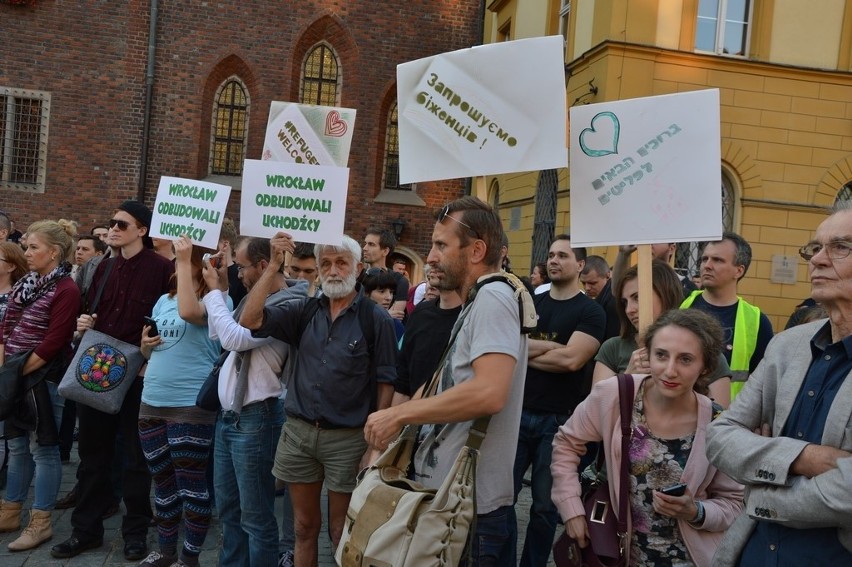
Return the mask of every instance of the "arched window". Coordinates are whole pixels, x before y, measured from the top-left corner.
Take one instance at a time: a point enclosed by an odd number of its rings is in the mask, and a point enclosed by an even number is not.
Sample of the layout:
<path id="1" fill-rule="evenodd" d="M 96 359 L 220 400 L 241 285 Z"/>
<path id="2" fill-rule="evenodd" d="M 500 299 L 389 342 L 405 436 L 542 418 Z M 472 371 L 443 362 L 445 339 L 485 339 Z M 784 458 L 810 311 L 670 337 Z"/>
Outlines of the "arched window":
<path id="1" fill-rule="evenodd" d="M 399 144 L 398 121 L 398 104 L 394 103 L 388 116 L 386 129 L 385 146 L 385 154 L 384 177 L 383 186 L 385 190 L 400 190 L 409 191 L 413 188 L 411 184 L 400 184 L 399 179 Z"/>
<path id="2" fill-rule="evenodd" d="M 327 106 L 337 106 L 339 101 L 340 79 L 338 57 L 332 48 L 323 42 L 308 51 L 303 67 L 300 103 Z"/>
<path id="3" fill-rule="evenodd" d="M 706 242 L 684 242 L 677 244 L 675 256 L 675 269 L 679 274 L 689 277 L 699 272 L 700 266 L 700 256 Z M 723 231 L 733 231 L 736 201 L 734 185 L 727 173 L 723 171 L 721 176 L 722 212 Z"/>
<path id="4" fill-rule="evenodd" d="M 852 181 L 849 181 L 839 190 L 834 203 L 836 207 L 840 203 L 852 201 Z"/>
<path id="5" fill-rule="evenodd" d="M 246 87 L 238 77 L 229 77 L 216 92 L 212 119 L 213 141 L 211 146 L 210 169 L 211 174 L 218 175 L 230 175 L 237 176 L 241 175 L 245 153 L 247 134 L 249 102 Z"/>

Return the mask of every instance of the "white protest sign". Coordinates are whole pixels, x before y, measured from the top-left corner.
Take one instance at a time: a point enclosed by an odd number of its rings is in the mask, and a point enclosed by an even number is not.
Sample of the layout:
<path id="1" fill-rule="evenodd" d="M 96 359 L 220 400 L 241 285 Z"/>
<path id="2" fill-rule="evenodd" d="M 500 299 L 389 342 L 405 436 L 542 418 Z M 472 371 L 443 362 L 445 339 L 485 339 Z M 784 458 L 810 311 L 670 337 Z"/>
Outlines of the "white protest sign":
<path id="1" fill-rule="evenodd" d="M 402 64 L 397 67 L 400 173 L 400 183 L 405 183 L 564 167 L 568 164 L 565 143 L 565 97 L 563 39 L 560 35 L 492 44 L 447 53 Z"/>
<path id="2" fill-rule="evenodd" d="M 273 101 L 271 104 L 262 157 L 266 160 L 343 167 L 347 167 L 356 114 L 353 109 L 308 105 Z"/>
<path id="3" fill-rule="evenodd" d="M 289 233 L 295 241 L 338 245 L 342 242 L 348 187 L 349 169 L 344 168 L 273 161 L 245 160 L 241 198 L 241 213 L 240 234 L 268 238 L 280 231 Z"/>
<path id="4" fill-rule="evenodd" d="M 691 92 L 572 107 L 570 114 L 570 224 L 572 245 L 585 246 L 719 240 L 722 230 L 719 90 L 710 89 Z"/>
<path id="5" fill-rule="evenodd" d="M 195 245 L 213 249 L 217 249 L 222 223 L 232 187 L 214 183 L 165 176 L 161 178 L 153 213 L 149 236 L 159 238 L 175 240 L 185 233 Z"/>

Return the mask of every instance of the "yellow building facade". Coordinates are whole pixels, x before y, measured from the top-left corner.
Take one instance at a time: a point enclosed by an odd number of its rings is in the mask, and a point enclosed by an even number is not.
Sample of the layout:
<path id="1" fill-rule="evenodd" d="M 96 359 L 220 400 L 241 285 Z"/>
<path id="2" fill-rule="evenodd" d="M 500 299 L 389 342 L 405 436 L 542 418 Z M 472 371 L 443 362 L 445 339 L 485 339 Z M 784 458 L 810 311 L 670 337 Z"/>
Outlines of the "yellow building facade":
<path id="1" fill-rule="evenodd" d="M 485 8 L 484 43 L 559 33 L 566 38 L 566 85 L 568 106 L 713 88 L 720 89 L 723 215 L 727 228 L 739 233 L 753 245 L 753 263 L 740 285 L 741 296 L 759 306 L 771 319 L 776 331 L 782 329 L 791 311 L 810 293 L 805 262 L 797 257 L 797 249 L 811 238 L 815 229 L 837 199 L 852 199 L 852 0 L 762 0 L 488 0 Z M 549 173 L 555 181 L 556 210 L 543 220 L 540 195 L 544 186 L 540 171 L 487 178 L 488 198 L 498 206 L 509 235 L 512 264 L 516 273 L 526 273 L 536 249 L 539 260 L 541 248 L 529 245 L 544 231 L 569 232 L 569 170 Z M 696 271 L 697 245 L 681 245 L 676 267 L 688 272 Z M 615 248 L 589 250 L 614 261 Z"/>

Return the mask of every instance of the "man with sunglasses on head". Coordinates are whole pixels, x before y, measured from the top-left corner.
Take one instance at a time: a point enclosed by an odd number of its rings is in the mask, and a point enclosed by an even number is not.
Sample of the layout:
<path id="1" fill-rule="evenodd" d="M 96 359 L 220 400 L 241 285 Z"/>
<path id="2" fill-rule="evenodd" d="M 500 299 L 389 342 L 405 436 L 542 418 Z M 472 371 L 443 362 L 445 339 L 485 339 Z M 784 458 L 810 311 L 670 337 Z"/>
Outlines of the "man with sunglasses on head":
<path id="1" fill-rule="evenodd" d="M 693 291 L 681 304 L 681 308 L 698 308 L 715 317 L 723 328 L 724 337 L 723 353 L 732 371 L 730 400 L 733 400 L 762 359 L 767 346 L 773 335 L 772 325 L 767 316 L 757 307 L 738 297 L 738 283 L 745 275 L 751 263 L 752 254 L 750 244 L 738 234 L 724 231 L 721 241 L 707 243 L 702 253 L 700 264 L 702 290 Z M 724 406 L 729 400 L 717 400 Z"/>
<path id="2" fill-rule="evenodd" d="M 499 280 L 476 285 L 482 276 L 500 272 L 503 230 L 499 216 L 489 205 L 474 197 L 464 197 L 450 203 L 439 213 L 432 235 L 432 247 L 427 259 L 432 268 L 443 274 L 441 289 L 455 289 L 466 304 L 460 315 L 461 322 L 441 373 L 436 395 L 422 398 L 422 388 L 409 401 L 369 415 L 364 434 L 370 446 L 384 451 L 405 425 L 421 425 L 419 447 L 412 461 L 415 479 L 432 489 L 441 486 L 465 443 L 474 420 L 484 416 L 491 416 L 481 445 L 476 473 L 476 529 L 469 536 L 468 543 L 473 565 L 494 565 L 515 566 L 517 525 L 514 507 L 513 469 L 521 414 L 528 353 L 526 335 L 522 334 L 518 301 L 511 286 Z"/>
<path id="3" fill-rule="evenodd" d="M 123 497 L 127 511 L 122 523 L 125 559 L 136 562 L 147 555 L 147 532 L 152 516 L 150 501 L 151 477 L 142 451 L 138 433 L 138 418 L 143 382 L 140 375 L 129 389 L 118 415 L 111 415 L 80 404 L 78 408 L 79 424 L 78 448 L 80 459 L 77 494 L 77 505 L 71 517 L 72 536 L 52 548 L 51 553 L 54 558 L 69 558 L 103 545 L 103 516 L 112 503 L 111 477 L 116 435 L 120 431 L 124 438 L 125 460 L 123 475 Z M 144 317 L 149 315 L 159 297 L 168 292 L 174 268 L 172 263 L 153 252 L 152 243 L 148 235 L 152 213 L 143 203 L 125 200 L 112 214 L 107 244 L 120 250 L 116 257 L 101 262 L 95 273 L 87 296 L 89 306 L 102 286 L 103 290 L 94 314 L 85 313 L 78 318 L 77 329 L 80 335 L 92 328 L 131 344 L 140 344 Z"/>
<path id="4" fill-rule="evenodd" d="M 799 250 L 807 264 L 813 299 L 825 308 L 829 318 L 806 323 L 780 333 L 769 343 L 764 359 L 727 411 L 710 425 L 707 435 L 707 455 L 713 464 L 746 487 L 743 511 L 719 545 L 712 565 L 836 566 L 852 564 L 852 501 L 848 496 L 852 469 L 852 300 L 852 208 L 845 202 L 817 227 L 815 238 Z"/>
<path id="5" fill-rule="evenodd" d="M 364 239 L 363 248 L 363 262 L 368 265 L 368 269 L 379 269 L 383 271 L 388 271 L 387 260 L 396 245 L 396 239 L 390 231 L 376 226 L 372 226 L 367 229 Z M 403 320 L 406 314 L 405 310 L 408 298 L 409 281 L 399 272 L 391 271 L 397 281 L 397 285 L 394 297 L 394 301 L 389 311 L 392 317 L 399 320 Z"/>

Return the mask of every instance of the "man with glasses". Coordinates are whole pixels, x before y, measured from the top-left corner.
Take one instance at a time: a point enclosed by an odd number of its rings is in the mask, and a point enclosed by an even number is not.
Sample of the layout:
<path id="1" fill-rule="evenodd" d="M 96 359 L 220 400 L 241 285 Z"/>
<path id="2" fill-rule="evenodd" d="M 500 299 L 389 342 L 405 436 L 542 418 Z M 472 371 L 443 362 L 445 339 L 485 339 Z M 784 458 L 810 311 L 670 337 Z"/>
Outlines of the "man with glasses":
<path id="1" fill-rule="evenodd" d="M 278 530 L 274 512 L 275 482 L 272 472 L 274 456 L 284 418 L 282 399 L 282 380 L 289 354 L 289 345 L 277 339 L 252 337 L 251 332 L 237 322 L 246 301 L 241 302 L 233 314 L 228 310 L 222 288 L 228 285 L 227 267 L 223 265 L 217 271 L 206 266 L 203 273 L 205 281 L 211 290 L 203 299 L 208 314 L 211 337 L 219 339 L 223 349 L 232 352 L 222 365 L 219 375 L 219 397 L 222 409 L 217 419 L 214 448 L 214 481 L 217 509 L 223 528 L 223 541 L 218 564 L 225 567 L 240 565 L 262 566 L 275 565 L 278 557 Z M 308 287 L 305 282 L 286 281 L 276 267 L 270 267 L 270 241 L 263 238 L 245 238 L 237 245 L 235 262 L 240 280 L 250 292 L 268 270 L 271 284 L 264 304 L 273 305 L 305 297 Z"/>
<path id="2" fill-rule="evenodd" d="M 396 239 L 390 231 L 376 226 L 372 226 L 367 229 L 364 239 L 363 248 L 363 261 L 373 269 L 388 270 L 387 260 L 396 245 Z M 394 301 L 389 311 L 391 316 L 399 320 L 403 320 L 405 316 L 405 309 L 408 297 L 409 283 L 400 272 L 391 271 L 397 282 L 397 286 L 394 296 Z"/>
<path id="3" fill-rule="evenodd" d="M 719 321 L 724 333 L 723 353 L 733 373 L 731 380 L 731 400 L 733 400 L 762 359 L 767 346 L 773 335 L 772 325 L 767 316 L 758 308 L 739 297 L 737 291 L 738 283 L 745 275 L 750 265 L 752 254 L 750 244 L 738 234 L 731 232 L 724 232 L 721 241 L 708 243 L 703 250 L 700 262 L 702 290 L 693 291 L 681 304 L 681 308 L 696 308 L 701 309 L 713 316 Z M 723 406 L 727 400 L 720 400 Z"/>
<path id="4" fill-rule="evenodd" d="M 712 423 L 707 433 L 707 454 L 714 465 L 747 487 L 743 513 L 728 531 L 715 556 L 714 565 L 852 565 L 852 507 L 849 496 L 852 461 L 852 283 L 852 212 L 846 203 L 818 226 L 814 240 L 801 248 L 800 255 L 807 261 L 812 298 L 825 308 L 829 318 L 796 326 L 777 335 L 768 346 L 764 360 L 727 411 Z"/>
<path id="5" fill-rule="evenodd" d="M 129 389 L 118 414 L 111 415 L 81 404 L 78 408 L 79 424 L 78 446 L 80 461 L 78 474 L 77 505 L 71 517 L 73 530 L 70 538 L 52 548 L 51 553 L 56 559 L 73 557 L 84 551 L 101 546 L 103 538 L 103 516 L 112 503 L 111 476 L 116 435 L 120 430 L 124 440 L 123 498 L 127 509 L 122 524 L 125 558 L 130 561 L 143 559 L 147 553 L 147 532 L 152 516 L 150 501 L 151 479 L 138 436 L 138 418 L 143 382 L 141 375 Z M 136 201 L 125 201 L 113 212 L 107 244 L 119 249 L 120 253 L 114 258 L 101 262 L 96 271 L 87 298 L 90 306 L 100 287 L 104 289 L 95 313 L 78 317 L 77 330 L 81 334 L 92 328 L 131 344 L 140 344 L 144 317 L 150 315 L 155 302 L 169 290 L 169 283 L 174 270 L 172 263 L 153 252 L 148 232 L 152 214 L 144 204 Z"/>
<path id="6" fill-rule="evenodd" d="M 384 451 L 405 425 L 422 425 L 420 444 L 413 461 L 415 479 L 432 488 L 438 488 L 444 481 L 467 438 L 473 420 L 486 415 L 491 416 L 480 450 L 476 474 L 477 515 L 475 532 L 471 533 L 468 544 L 474 565 L 496 565 L 515 566 L 517 525 L 514 508 L 513 471 L 521 413 L 527 361 L 527 337 L 521 333 L 519 306 L 512 287 L 503 282 L 493 281 L 480 286 L 475 290 L 475 300 L 467 304 L 459 316 L 463 319 L 441 375 L 436 395 L 421 399 L 419 392 L 409 401 L 370 415 L 364 432 L 371 447 Z M 489 205 L 474 197 L 464 197 L 447 205 L 439 214 L 432 234 L 432 247 L 426 261 L 442 275 L 441 289 L 456 290 L 463 301 L 469 301 L 480 277 L 500 271 L 503 230 L 499 216 Z"/>

